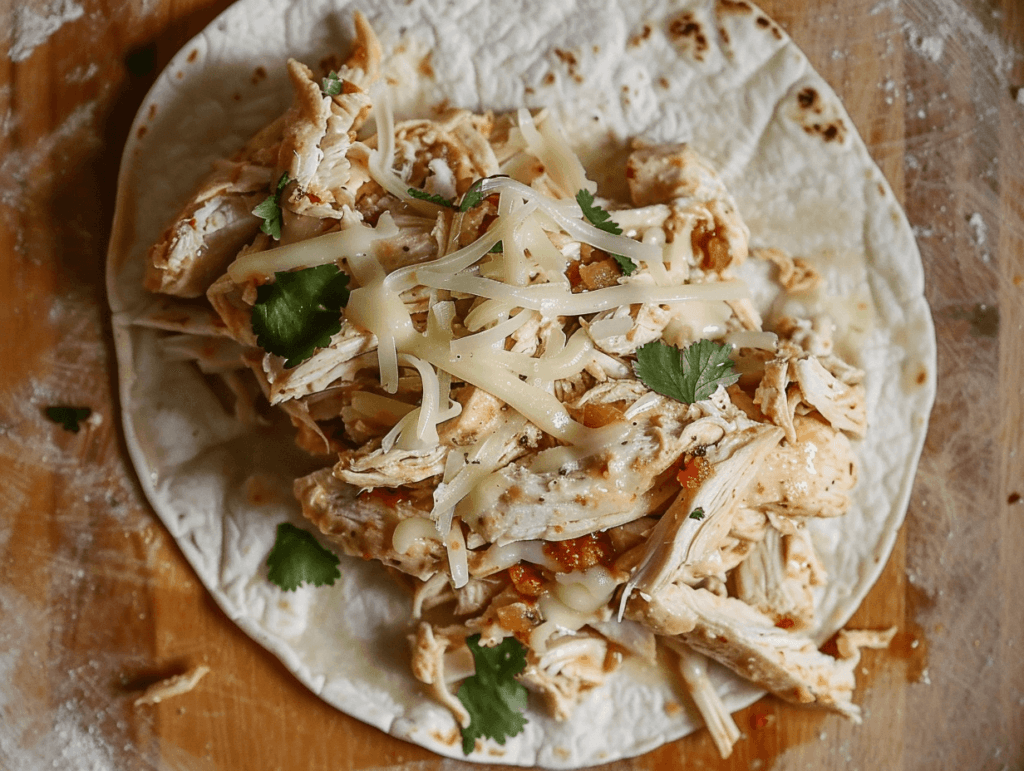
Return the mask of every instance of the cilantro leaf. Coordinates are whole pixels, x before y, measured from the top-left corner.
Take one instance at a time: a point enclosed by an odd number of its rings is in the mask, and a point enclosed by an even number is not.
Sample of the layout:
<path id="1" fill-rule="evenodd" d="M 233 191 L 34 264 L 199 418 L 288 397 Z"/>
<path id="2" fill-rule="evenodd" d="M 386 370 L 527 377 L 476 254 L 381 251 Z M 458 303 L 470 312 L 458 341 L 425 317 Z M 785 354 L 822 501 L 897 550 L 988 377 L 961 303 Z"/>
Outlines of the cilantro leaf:
<path id="1" fill-rule="evenodd" d="M 286 522 L 278 525 L 275 543 L 267 559 L 269 580 L 285 591 L 294 591 L 304 582 L 315 586 L 332 585 L 340 576 L 338 565 L 340 561 L 337 555 L 322 546 L 310 532 Z"/>
<path id="2" fill-rule="evenodd" d="M 462 200 L 458 208 L 460 212 L 465 212 L 479 205 L 485 200 L 486 196 L 479 188 L 484 180 L 480 179 L 473 183 L 463 196 Z"/>
<path id="3" fill-rule="evenodd" d="M 264 220 L 261 226 L 261 231 L 269 235 L 276 240 L 280 240 L 283 221 L 280 205 L 280 198 L 285 186 L 291 181 L 286 171 L 278 181 L 275 192 L 266 198 L 252 210 L 252 214 Z"/>
<path id="4" fill-rule="evenodd" d="M 64 430 L 74 433 L 78 433 L 80 429 L 80 422 L 89 418 L 92 412 L 90 408 L 86 407 L 58 406 L 45 407 L 45 414 L 48 419 L 61 425 Z"/>
<path id="5" fill-rule="evenodd" d="M 594 195 L 582 188 L 576 195 L 576 199 L 586 219 L 597 228 L 605 232 L 616 235 L 622 235 L 622 229 L 611 219 L 611 215 L 600 207 L 594 204 Z"/>
<path id="6" fill-rule="evenodd" d="M 407 191 L 409 195 L 415 198 L 433 203 L 439 206 L 450 208 L 456 208 L 451 200 L 437 194 L 432 194 L 425 191 L 410 187 Z"/>
<path id="7" fill-rule="evenodd" d="M 637 268 L 637 265 L 629 258 L 625 256 L 616 254 L 611 254 L 612 258 L 615 260 L 623 274 L 627 276 L 631 275 Z"/>
<path id="8" fill-rule="evenodd" d="M 467 710 L 471 720 L 469 726 L 462 729 L 463 751 L 467 755 L 473 751 L 476 738 L 490 737 L 503 746 L 506 738 L 519 734 L 527 722 L 522 713 L 527 705 L 527 692 L 524 686 L 514 679 L 526 667 L 526 648 L 513 637 L 506 638 L 497 646 L 489 648 L 479 646 L 480 634 L 465 639 L 475 661 L 476 673 L 462 683 L 456 695 Z"/>
<path id="9" fill-rule="evenodd" d="M 734 370 L 729 356 L 730 346 L 703 339 L 681 350 L 657 341 L 646 344 L 637 350 L 636 375 L 652 390 L 680 401 L 689 404 L 709 398 L 720 385 L 729 386 L 740 378 Z"/>
<path id="10" fill-rule="evenodd" d="M 337 72 L 333 70 L 322 80 L 321 90 L 324 96 L 335 96 L 340 94 L 342 90 L 342 82 Z"/>
<path id="11" fill-rule="evenodd" d="M 481 204 L 487 195 L 479 190 L 484 179 L 477 179 L 463 196 L 461 202 L 458 206 L 451 200 L 437 194 L 432 194 L 425 191 L 410 187 L 407 191 L 410 196 L 444 207 L 451 208 L 461 212 L 465 212 Z"/>
<path id="12" fill-rule="evenodd" d="M 588 190 L 582 189 L 576 194 L 576 200 L 584 216 L 589 222 L 602 231 L 615 235 L 622 235 L 622 229 L 611 219 L 611 215 L 601 207 L 594 204 L 594 197 Z M 629 258 L 622 255 L 612 254 L 612 257 L 616 262 L 624 275 L 629 276 L 637 269 L 637 265 Z"/>
<path id="13" fill-rule="evenodd" d="M 699 521 L 703 519 L 705 515 L 703 508 L 699 507 L 693 510 L 689 515 L 689 519 L 694 519 Z"/>
<path id="14" fill-rule="evenodd" d="M 489 251 L 489 253 L 503 253 L 503 243 L 500 239 Z"/>
<path id="15" fill-rule="evenodd" d="M 296 271 L 275 273 L 275 283 L 260 286 L 257 290 L 257 298 L 252 315 L 252 329 L 257 338 L 258 345 L 267 351 L 286 358 L 285 367 L 291 368 L 312 356 L 316 348 L 329 346 L 331 337 L 341 329 L 340 309 L 348 302 L 348 276 L 332 263 Z"/>

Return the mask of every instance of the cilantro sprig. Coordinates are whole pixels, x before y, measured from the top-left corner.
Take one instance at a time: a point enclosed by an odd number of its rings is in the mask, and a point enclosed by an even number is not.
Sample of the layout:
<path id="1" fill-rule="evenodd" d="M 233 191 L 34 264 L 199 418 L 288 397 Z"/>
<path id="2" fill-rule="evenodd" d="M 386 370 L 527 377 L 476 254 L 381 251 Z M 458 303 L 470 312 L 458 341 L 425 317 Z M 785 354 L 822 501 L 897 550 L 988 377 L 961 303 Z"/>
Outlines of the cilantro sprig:
<path id="1" fill-rule="evenodd" d="M 263 219 L 261 231 L 269 235 L 276 240 L 280 240 L 283 221 L 282 212 L 280 205 L 280 198 L 286 185 L 291 181 L 286 171 L 279 179 L 274 193 L 269 196 L 252 210 L 252 214 Z"/>
<path id="2" fill-rule="evenodd" d="M 61 425 L 63 429 L 72 433 L 78 433 L 80 429 L 80 422 L 87 420 L 91 416 L 92 410 L 87 407 L 59 406 L 51 406 L 45 408 L 45 414 L 48 419 Z"/>
<path id="3" fill-rule="evenodd" d="M 458 208 L 460 212 L 465 212 L 481 204 L 485 200 L 486 196 L 480 189 L 484 179 L 479 179 L 473 183 L 463 196 L 462 200 Z"/>
<path id="4" fill-rule="evenodd" d="M 622 235 L 622 229 L 611 219 L 611 215 L 601 207 L 594 203 L 594 195 L 582 188 L 576 195 L 576 200 L 584 216 L 592 225 L 605 232 L 615 235 Z M 615 261 L 624 275 L 629 276 L 637 269 L 637 265 L 629 258 L 618 254 L 610 254 Z"/>
<path id="5" fill-rule="evenodd" d="M 336 96 L 340 94 L 343 86 L 341 78 L 336 71 L 332 70 L 326 77 L 322 78 L 321 91 L 324 96 Z"/>
<path id="6" fill-rule="evenodd" d="M 453 201 L 438 194 L 432 194 L 416 188 L 410 187 L 407 191 L 410 196 L 417 199 L 426 201 L 442 207 L 451 208 L 455 208 Z"/>
<path id="7" fill-rule="evenodd" d="M 312 356 L 316 348 L 329 346 L 331 337 L 341 329 L 341 310 L 348 302 L 348 276 L 332 263 L 292 272 L 276 272 L 274 283 L 259 286 L 252 316 L 252 329 L 257 338 L 257 344 L 266 351 L 286 358 L 285 367 L 290 369 Z"/>
<path id="8" fill-rule="evenodd" d="M 462 197 L 461 201 L 457 206 L 453 200 L 437 194 L 433 194 L 411 187 L 406 190 L 411 197 L 461 212 L 466 212 L 482 203 L 487 195 L 479 189 L 485 179 L 477 179 L 470 187 Z"/>
<path id="9" fill-rule="evenodd" d="M 515 676 L 522 673 L 526 666 L 526 648 L 513 637 L 505 638 L 499 645 L 490 648 L 479 646 L 480 634 L 466 638 L 467 645 L 473 655 L 476 667 L 475 674 L 463 681 L 456 695 L 471 717 L 469 726 L 462 729 L 463 751 L 467 756 L 474 750 L 476 738 L 489 737 L 504 746 L 506 738 L 515 736 L 522 731 L 527 721 L 522 714 L 527 705 L 527 692 L 524 686 L 515 680 Z"/>
<path id="10" fill-rule="evenodd" d="M 310 532 L 286 522 L 278 525 L 275 542 L 267 560 L 269 580 L 285 591 L 294 591 L 304 582 L 315 586 L 332 585 L 341 576 L 337 565 L 341 562 L 336 555 L 321 545 Z"/>
<path id="11" fill-rule="evenodd" d="M 688 518 L 700 521 L 704 519 L 705 515 L 703 508 L 697 507 L 690 513 Z"/>
<path id="12" fill-rule="evenodd" d="M 657 341 L 646 344 L 637 350 L 636 374 L 644 384 L 655 391 L 684 403 L 689 404 L 709 398 L 720 385 L 729 386 L 739 379 L 729 356 L 730 346 L 703 339 L 681 350 Z"/>

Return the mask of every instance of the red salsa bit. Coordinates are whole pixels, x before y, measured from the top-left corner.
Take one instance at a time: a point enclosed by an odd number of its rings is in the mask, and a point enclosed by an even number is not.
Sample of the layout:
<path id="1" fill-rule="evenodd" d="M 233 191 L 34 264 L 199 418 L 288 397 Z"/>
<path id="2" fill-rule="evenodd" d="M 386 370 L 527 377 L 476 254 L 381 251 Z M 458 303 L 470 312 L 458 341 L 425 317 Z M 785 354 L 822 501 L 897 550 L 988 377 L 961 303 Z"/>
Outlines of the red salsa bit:
<path id="1" fill-rule="evenodd" d="M 606 532 L 596 532 L 572 539 L 544 543 L 544 552 L 547 556 L 558 562 L 565 572 L 584 570 L 599 564 L 610 567 L 614 560 L 616 555 L 609 536 Z"/>
<path id="2" fill-rule="evenodd" d="M 410 498 L 409 493 L 401 488 L 391 488 L 380 487 L 360 492 L 357 497 L 364 500 L 369 499 L 374 499 L 378 500 L 388 507 L 395 508 L 399 502 L 409 502 Z"/>
<path id="3" fill-rule="evenodd" d="M 539 597 L 542 591 L 543 578 L 539 569 L 532 565 L 523 563 L 519 563 L 509 568 L 508 571 L 510 578 L 514 586 L 519 593 L 527 597 Z"/>
<path id="4" fill-rule="evenodd" d="M 677 474 L 677 480 L 681 486 L 689 490 L 695 490 L 710 476 L 711 470 L 711 465 L 706 458 L 700 455 L 692 455 L 688 453 L 684 457 L 684 463 Z"/>

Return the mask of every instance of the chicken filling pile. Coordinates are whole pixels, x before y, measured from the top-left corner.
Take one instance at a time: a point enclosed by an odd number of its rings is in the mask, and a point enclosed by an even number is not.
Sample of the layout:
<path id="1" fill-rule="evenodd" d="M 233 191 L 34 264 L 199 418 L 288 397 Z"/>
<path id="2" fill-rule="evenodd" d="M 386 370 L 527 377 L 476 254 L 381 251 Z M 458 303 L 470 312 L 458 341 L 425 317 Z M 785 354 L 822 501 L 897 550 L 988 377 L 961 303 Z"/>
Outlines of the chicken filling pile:
<path id="1" fill-rule="evenodd" d="M 780 316 L 766 330 L 736 269 L 748 258 L 769 261 L 781 294 L 811 291 L 822 281 L 811 265 L 776 249 L 748 250 L 748 232 L 714 168 L 687 145 L 637 145 L 625 164 L 630 203 L 602 200 L 551 114 L 523 111 L 500 117 L 450 109 L 427 119 L 394 122 L 380 75 L 381 47 L 364 19 L 356 17 L 358 44 L 349 60 L 321 78 L 297 61 L 287 63 L 295 103 L 233 158 L 218 165 L 150 252 L 147 289 L 191 300 L 186 324 L 159 302 L 139 322 L 166 329 L 165 351 L 221 375 L 235 393 L 239 418 L 258 421 L 260 397 L 288 413 L 302 447 L 334 464 L 294 482 L 303 513 L 340 552 L 381 562 L 410 592 L 412 671 L 465 727 L 471 718 L 454 688 L 474 670 L 467 637 L 488 648 L 512 636 L 525 646 L 527 665 L 517 680 L 542 696 L 552 715 L 562 720 L 628 656 L 654 663 L 659 644 L 666 648 L 724 756 L 740 734 L 708 679 L 709 658 L 790 702 L 816 703 L 858 720 L 851 696 L 860 646 L 887 644 L 886 633 L 841 632 L 835 657 L 822 652 L 805 632 L 815 625 L 814 588 L 828 580 L 805 525 L 810 518 L 843 516 L 857 475 L 850 443 L 866 431 L 863 373 L 835 356 L 828 326 Z"/>

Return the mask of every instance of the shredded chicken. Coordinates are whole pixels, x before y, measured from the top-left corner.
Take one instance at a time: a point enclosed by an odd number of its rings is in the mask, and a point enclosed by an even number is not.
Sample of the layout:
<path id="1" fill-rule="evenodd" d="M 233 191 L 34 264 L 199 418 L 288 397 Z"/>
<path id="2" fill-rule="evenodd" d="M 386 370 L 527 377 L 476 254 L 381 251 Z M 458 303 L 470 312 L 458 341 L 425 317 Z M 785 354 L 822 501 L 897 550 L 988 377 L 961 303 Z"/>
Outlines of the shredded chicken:
<path id="1" fill-rule="evenodd" d="M 811 587 L 824 585 L 826 576 L 804 528 L 790 535 L 784 535 L 773 528 L 768 528 L 763 540 L 756 545 L 748 558 L 739 564 L 735 571 L 736 597 L 773 619 L 774 623 L 788 629 L 801 630 L 812 626 L 814 618 L 814 601 Z"/>
<path id="2" fill-rule="evenodd" d="M 437 700 L 451 711 L 460 725 L 466 728 L 470 722 L 470 715 L 462 704 L 449 689 L 447 681 L 462 679 L 474 671 L 468 662 L 462 661 L 461 671 L 450 666 L 454 663 L 448 653 L 451 650 L 465 649 L 463 635 L 449 633 L 439 630 L 437 634 L 430 624 L 421 621 L 412 640 L 412 671 L 417 680 L 431 686 L 431 691 Z"/>
<path id="3" fill-rule="evenodd" d="M 781 249 L 765 248 L 752 250 L 753 256 L 773 263 L 778 270 L 778 282 L 787 290 L 792 293 L 803 293 L 812 291 L 820 286 L 823 280 L 820 274 L 808 261 L 798 257 L 793 257 Z"/>
<path id="4" fill-rule="evenodd" d="M 272 180 L 272 169 L 246 162 L 244 158 L 221 164 L 205 182 L 200 190 L 166 230 L 162 238 L 150 251 L 150 260 L 145 285 L 148 290 L 186 297 L 200 297 L 212 281 L 221 275 L 240 249 L 251 241 L 259 229 L 259 221 L 251 215 L 251 211 L 263 197 L 262 192 Z"/>
<path id="5" fill-rule="evenodd" d="M 394 548 L 394 532 L 400 522 L 411 517 L 421 517 L 425 513 L 404 500 L 387 501 L 379 497 L 357 495 L 357 489 L 343 483 L 325 469 L 295 480 L 295 493 L 302 506 L 304 515 L 347 554 L 367 559 L 372 558 L 422 580 L 427 580 L 442 567 L 443 553 L 439 537 L 416 540 L 409 550 L 401 553 Z"/>
<path id="6" fill-rule="evenodd" d="M 860 710 L 851 700 L 857 656 L 856 637 L 851 638 L 846 657 L 835 659 L 819 651 L 811 639 L 775 626 L 773 620 L 738 599 L 719 597 L 703 589 L 694 589 L 683 584 L 672 584 L 645 599 L 639 592 L 632 596 L 627 612 L 629 616 L 650 626 L 660 634 L 675 636 L 696 651 L 721 663 L 752 682 L 789 701 L 800 703 L 816 703 L 859 722 Z"/>
<path id="7" fill-rule="evenodd" d="M 677 654 L 680 674 L 712 737 L 723 759 L 730 757 L 734 745 L 741 735 L 739 730 L 715 689 L 707 673 L 707 659 L 676 638 L 661 638 Z"/>
<path id="8" fill-rule="evenodd" d="M 751 424 L 728 433 L 716 444 L 707 446 L 705 458 L 712 470 L 694 495 L 684 489 L 656 526 L 648 543 L 647 552 L 627 586 L 627 592 L 634 587 L 640 592 L 655 593 L 684 572 L 692 579 L 721 572 L 718 548 L 731 529 L 733 515 L 737 504 L 767 455 L 781 439 L 781 430 L 760 424 Z M 694 517 L 691 513 L 699 509 L 703 516 Z"/>
<path id="9" fill-rule="evenodd" d="M 530 653 L 527 666 L 520 678 L 521 682 L 529 688 L 538 692 L 544 697 L 550 712 L 558 720 L 565 720 L 569 718 L 575 705 L 586 692 L 603 683 L 607 673 L 604 667 L 607 651 L 607 644 L 603 637 L 581 634 L 559 637 L 548 644 L 547 649 L 543 654 Z"/>
<path id="10" fill-rule="evenodd" d="M 143 694 L 134 702 L 135 706 L 156 705 L 167 699 L 186 694 L 193 690 L 204 676 L 210 672 L 210 667 L 203 665 L 197 665 L 187 672 L 160 681 L 148 687 Z"/>

